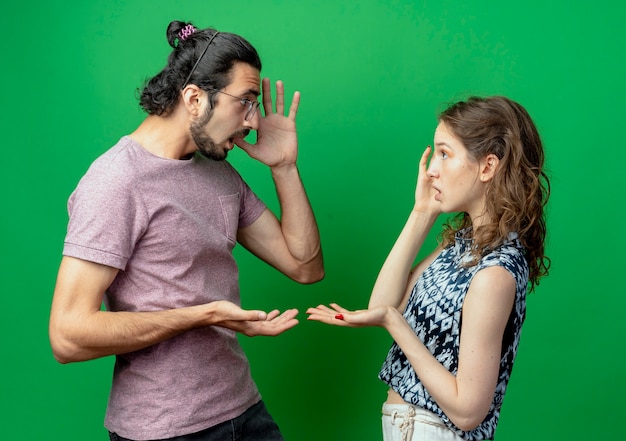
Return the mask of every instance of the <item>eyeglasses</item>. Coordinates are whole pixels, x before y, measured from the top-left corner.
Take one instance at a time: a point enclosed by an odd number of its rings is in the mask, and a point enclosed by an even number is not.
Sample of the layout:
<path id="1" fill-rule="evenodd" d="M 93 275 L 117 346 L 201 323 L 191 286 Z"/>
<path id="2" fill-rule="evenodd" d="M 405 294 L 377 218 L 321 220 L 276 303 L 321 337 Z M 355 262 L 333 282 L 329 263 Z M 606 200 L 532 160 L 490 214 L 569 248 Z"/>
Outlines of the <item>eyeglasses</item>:
<path id="1" fill-rule="evenodd" d="M 229 94 L 220 90 L 214 89 L 209 89 L 211 92 L 220 93 L 236 99 L 240 102 L 242 106 L 246 107 L 246 112 L 244 118 L 248 122 L 255 114 L 260 105 L 259 101 L 252 101 L 246 98 L 241 97 Z"/>

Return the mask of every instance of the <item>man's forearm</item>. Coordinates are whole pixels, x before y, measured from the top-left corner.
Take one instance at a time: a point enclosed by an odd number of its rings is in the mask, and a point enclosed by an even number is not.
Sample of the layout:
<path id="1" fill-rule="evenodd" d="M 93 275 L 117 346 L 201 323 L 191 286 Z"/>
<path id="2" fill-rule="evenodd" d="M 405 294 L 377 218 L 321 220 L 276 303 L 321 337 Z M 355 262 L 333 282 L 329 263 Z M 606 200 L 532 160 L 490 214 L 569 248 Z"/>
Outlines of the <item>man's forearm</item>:
<path id="1" fill-rule="evenodd" d="M 274 180 L 281 209 L 281 226 L 288 249 L 294 258 L 323 274 L 323 262 L 319 231 L 312 208 L 300 176 L 297 165 L 291 165 L 272 168 L 272 176 Z"/>

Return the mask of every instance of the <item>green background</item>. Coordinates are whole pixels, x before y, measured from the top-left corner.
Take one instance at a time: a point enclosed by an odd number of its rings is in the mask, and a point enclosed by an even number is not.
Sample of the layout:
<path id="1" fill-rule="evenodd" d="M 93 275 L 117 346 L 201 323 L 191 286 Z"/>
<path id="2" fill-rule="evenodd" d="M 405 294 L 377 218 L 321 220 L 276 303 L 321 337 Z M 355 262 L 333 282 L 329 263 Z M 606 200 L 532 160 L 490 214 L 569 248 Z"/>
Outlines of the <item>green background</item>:
<path id="1" fill-rule="evenodd" d="M 2 374 L 0 395 L 1 439 L 46 440 L 107 440 L 102 423 L 110 382 L 112 357 L 68 366 L 55 363 L 47 339 L 48 314 L 67 221 L 66 199 L 90 163 L 143 120 L 134 91 L 163 67 L 169 51 L 164 32 L 170 19 L 181 19 L 243 35 L 258 48 L 264 63 L 263 76 L 284 80 L 288 92 L 303 92 L 299 118 L 300 168 L 320 226 L 328 275 L 320 284 L 299 286 L 238 248 L 243 304 L 249 308 L 300 308 L 301 324 L 277 338 L 242 338 L 260 390 L 288 440 L 380 440 L 380 407 L 386 391 L 376 375 L 392 340 L 380 329 L 342 329 L 306 321 L 306 307 L 337 300 L 348 308 L 364 308 L 377 273 L 411 207 L 418 160 L 425 145 L 432 143 L 436 111 L 448 102 L 472 94 L 504 94 L 522 103 L 535 119 L 544 139 L 553 190 L 549 208 L 548 252 L 553 262 L 552 272 L 529 298 L 528 318 L 497 434 L 497 440 L 556 440 L 617 439 L 622 437 L 625 353 L 623 264 L 624 234 L 624 81 L 626 77 L 624 7 L 604 2 L 535 0 L 522 2 L 362 1 L 120 1 L 49 2 L 39 1 L 5 3 L 0 19 L 3 31 L 1 94 L 2 106 L 1 214 Z M 277 206 L 269 170 L 235 150 L 230 160 L 274 210 Z"/>

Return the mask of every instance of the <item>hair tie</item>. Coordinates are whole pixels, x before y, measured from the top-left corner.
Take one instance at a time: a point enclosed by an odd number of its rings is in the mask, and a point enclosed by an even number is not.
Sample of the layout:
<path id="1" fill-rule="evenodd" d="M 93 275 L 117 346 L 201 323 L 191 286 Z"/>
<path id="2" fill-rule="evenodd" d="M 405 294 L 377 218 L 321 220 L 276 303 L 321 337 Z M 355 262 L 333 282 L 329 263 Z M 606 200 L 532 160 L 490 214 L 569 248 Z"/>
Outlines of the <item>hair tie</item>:
<path id="1" fill-rule="evenodd" d="M 178 36 L 181 41 L 184 41 L 191 35 L 196 31 L 196 29 L 193 25 L 189 24 L 188 23 L 178 34 Z"/>

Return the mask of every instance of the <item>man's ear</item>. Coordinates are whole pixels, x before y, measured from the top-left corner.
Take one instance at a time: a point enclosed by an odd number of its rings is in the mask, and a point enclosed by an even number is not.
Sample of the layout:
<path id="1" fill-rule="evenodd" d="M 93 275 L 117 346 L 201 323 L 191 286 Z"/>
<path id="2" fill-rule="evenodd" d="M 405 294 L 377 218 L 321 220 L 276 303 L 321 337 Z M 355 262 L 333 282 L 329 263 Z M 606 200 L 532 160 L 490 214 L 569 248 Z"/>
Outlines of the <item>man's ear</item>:
<path id="1" fill-rule="evenodd" d="M 183 103 L 188 112 L 194 116 L 199 116 L 202 106 L 202 97 L 206 96 L 206 93 L 195 84 L 189 84 L 181 91 L 181 95 Z"/>
<path id="2" fill-rule="evenodd" d="M 499 158 L 494 154 L 489 154 L 480 161 L 480 180 L 483 182 L 487 182 L 491 180 L 494 176 L 497 168 L 499 164 Z"/>

